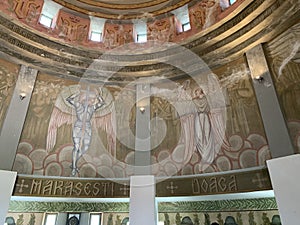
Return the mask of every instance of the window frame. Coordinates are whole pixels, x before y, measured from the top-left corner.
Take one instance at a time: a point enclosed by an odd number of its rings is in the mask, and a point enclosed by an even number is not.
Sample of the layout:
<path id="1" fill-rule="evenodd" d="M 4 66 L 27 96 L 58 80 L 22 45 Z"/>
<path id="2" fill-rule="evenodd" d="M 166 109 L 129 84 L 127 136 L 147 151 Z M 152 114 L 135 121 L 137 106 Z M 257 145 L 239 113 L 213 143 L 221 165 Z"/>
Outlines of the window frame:
<path id="1" fill-rule="evenodd" d="M 190 22 L 185 22 L 187 23 L 182 24 L 182 32 L 187 32 L 185 31 L 191 30 L 191 26 Z M 186 26 L 190 27 L 188 28 L 190 29 L 185 29 Z"/>
<path id="2" fill-rule="evenodd" d="M 48 216 L 56 215 L 55 216 L 55 220 L 54 225 L 56 225 L 57 221 L 58 213 L 45 213 L 43 223 L 43 225 L 47 225 Z M 48 225 L 52 225 L 54 224 L 50 224 Z"/>
<path id="3" fill-rule="evenodd" d="M 102 32 L 98 31 L 92 30 L 90 34 L 90 38 L 88 38 L 92 41 L 97 42 L 102 42 Z M 99 39 L 95 40 L 97 39 L 92 39 L 93 35 L 94 34 L 98 34 L 99 35 Z"/>
<path id="4" fill-rule="evenodd" d="M 137 41 L 135 42 L 140 43 L 146 43 L 147 41 L 147 33 L 138 33 L 136 39 Z M 146 38 L 141 41 L 139 41 L 140 36 L 141 37 L 145 37 Z"/>
<path id="5" fill-rule="evenodd" d="M 91 222 L 91 217 L 94 215 L 99 215 L 100 217 L 98 223 L 98 225 L 102 225 L 103 221 L 103 213 L 101 212 L 90 212 L 89 217 L 89 221 L 88 225 L 92 225 Z"/>
<path id="6" fill-rule="evenodd" d="M 50 17 L 44 14 L 41 14 L 40 18 L 39 19 L 39 23 L 44 26 L 48 28 L 51 28 L 53 23 L 53 18 Z M 43 17 L 44 18 L 51 20 L 49 21 L 51 21 L 49 27 L 48 24 L 43 23 L 41 22 Z"/>
<path id="7" fill-rule="evenodd" d="M 237 0 L 228 0 L 228 2 L 230 6 L 237 2 Z"/>

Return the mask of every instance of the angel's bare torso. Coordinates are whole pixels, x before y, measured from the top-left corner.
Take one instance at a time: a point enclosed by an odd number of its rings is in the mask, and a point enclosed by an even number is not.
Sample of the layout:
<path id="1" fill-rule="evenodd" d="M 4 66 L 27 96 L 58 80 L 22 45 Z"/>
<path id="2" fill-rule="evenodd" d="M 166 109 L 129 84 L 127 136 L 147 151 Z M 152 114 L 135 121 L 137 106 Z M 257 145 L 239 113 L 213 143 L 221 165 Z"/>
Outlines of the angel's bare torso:
<path id="1" fill-rule="evenodd" d="M 72 136 L 74 145 L 72 161 L 72 175 L 75 176 L 78 171 L 77 162 L 82 155 L 87 151 L 90 145 L 92 134 L 91 120 L 93 115 L 96 110 L 102 107 L 105 103 L 102 97 L 99 94 L 95 97 L 90 97 L 88 93 L 81 94 L 77 94 L 69 96 L 66 100 L 74 107 L 76 115 L 76 120 L 74 124 L 73 129 Z"/>

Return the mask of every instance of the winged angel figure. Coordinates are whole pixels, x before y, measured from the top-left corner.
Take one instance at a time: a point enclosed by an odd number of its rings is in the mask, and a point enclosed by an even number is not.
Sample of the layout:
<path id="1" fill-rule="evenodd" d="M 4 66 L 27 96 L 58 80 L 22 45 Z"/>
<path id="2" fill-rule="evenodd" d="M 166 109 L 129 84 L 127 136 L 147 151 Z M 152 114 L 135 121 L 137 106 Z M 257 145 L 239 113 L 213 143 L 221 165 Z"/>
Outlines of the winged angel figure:
<path id="1" fill-rule="evenodd" d="M 202 88 L 198 87 L 191 88 L 190 84 L 190 80 L 186 80 L 181 84 L 177 84 L 177 88 L 175 90 L 171 90 L 152 88 L 152 93 L 158 93 L 162 96 L 166 96 L 175 107 L 181 122 L 182 129 L 180 142 L 185 143 L 185 149 L 184 160 L 189 159 L 195 148 L 198 151 L 202 157 L 202 163 L 207 164 L 212 163 L 222 146 L 226 149 L 231 148 L 225 136 L 225 121 L 223 117 L 222 108 L 216 107 L 210 107 L 209 96 L 205 94 Z M 215 94 L 213 93 L 209 95 Z"/>
<path id="2" fill-rule="evenodd" d="M 113 98 L 110 93 L 106 88 L 96 89 L 90 89 L 89 85 L 85 90 L 81 89 L 79 85 L 74 85 L 62 90 L 55 103 L 51 116 L 48 129 L 47 142 L 47 151 L 51 151 L 55 145 L 56 141 L 57 131 L 58 128 L 65 124 L 73 124 L 72 134 L 73 144 L 72 163 L 71 167 L 72 171 L 72 176 L 75 176 L 78 172 L 77 163 L 81 156 L 86 153 L 90 146 L 92 135 L 92 128 L 98 129 L 99 128 L 103 129 L 107 135 L 108 151 L 114 158 L 115 154 L 115 136 L 114 127 L 115 117 L 113 112 L 114 106 Z"/>

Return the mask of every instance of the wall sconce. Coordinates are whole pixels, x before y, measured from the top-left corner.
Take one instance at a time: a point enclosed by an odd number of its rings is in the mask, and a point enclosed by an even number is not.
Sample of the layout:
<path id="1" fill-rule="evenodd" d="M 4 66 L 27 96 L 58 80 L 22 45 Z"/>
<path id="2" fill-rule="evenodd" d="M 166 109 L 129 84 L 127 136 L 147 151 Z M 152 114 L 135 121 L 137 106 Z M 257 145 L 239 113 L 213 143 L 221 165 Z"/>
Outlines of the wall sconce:
<path id="1" fill-rule="evenodd" d="M 264 80 L 263 76 L 258 76 L 254 77 L 254 78 L 257 82 L 262 83 Z"/>
<path id="2" fill-rule="evenodd" d="M 145 111 L 145 107 L 139 107 L 140 112 L 143 114 Z"/>
<path id="3" fill-rule="evenodd" d="M 26 97 L 26 93 L 22 92 L 19 94 L 20 100 L 22 100 Z"/>

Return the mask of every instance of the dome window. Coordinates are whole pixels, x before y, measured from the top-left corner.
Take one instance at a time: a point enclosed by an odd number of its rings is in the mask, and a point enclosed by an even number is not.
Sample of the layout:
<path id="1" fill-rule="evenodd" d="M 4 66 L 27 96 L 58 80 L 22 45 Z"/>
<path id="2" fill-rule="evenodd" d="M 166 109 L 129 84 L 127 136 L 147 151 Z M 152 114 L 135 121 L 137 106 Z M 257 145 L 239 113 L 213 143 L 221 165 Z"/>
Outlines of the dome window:
<path id="1" fill-rule="evenodd" d="M 134 24 L 134 30 L 135 38 L 135 42 L 140 43 L 148 42 L 147 41 L 147 26 L 146 22 L 142 21 L 135 21 Z"/>
<path id="2" fill-rule="evenodd" d="M 235 0 L 229 0 L 229 4 L 231 5 L 235 3 L 237 1 Z"/>
<path id="3" fill-rule="evenodd" d="M 101 18 L 95 17 L 90 16 L 90 34 L 89 39 L 92 41 L 97 42 L 101 42 L 102 40 L 102 36 L 105 23 L 106 20 Z"/>
<path id="4" fill-rule="evenodd" d="M 189 14 L 188 7 L 189 6 L 185 5 L 184 6 L 177 9 L 171 12 L 175 15 L 176 26 L 177 28 L 177 32 L 179 32 L 179 33 L 187 31 L 191 29 Z"/>
<path id="5" fill-rule="evenodd" d="M 54 22 L 59 11 L 62 7 L 62 6 L 50 0 L 45 0 L 43 6 L 41 13 L 41 15 L 39 19 L 39 23 L 48 28 L 52 28 L 55 26 L 55 22 Z"/>

